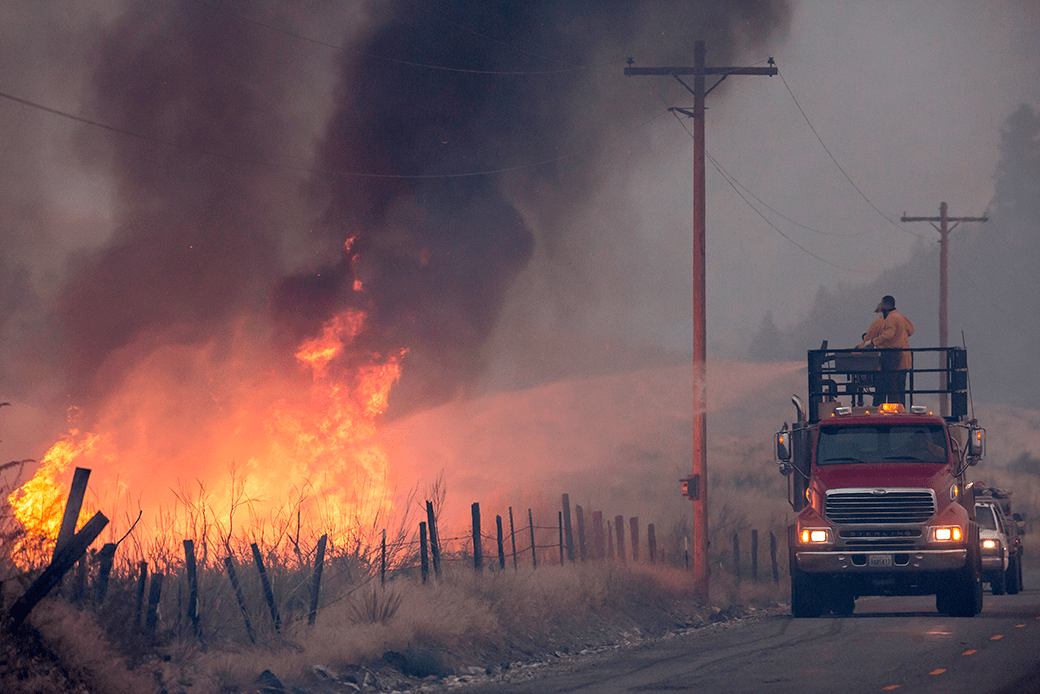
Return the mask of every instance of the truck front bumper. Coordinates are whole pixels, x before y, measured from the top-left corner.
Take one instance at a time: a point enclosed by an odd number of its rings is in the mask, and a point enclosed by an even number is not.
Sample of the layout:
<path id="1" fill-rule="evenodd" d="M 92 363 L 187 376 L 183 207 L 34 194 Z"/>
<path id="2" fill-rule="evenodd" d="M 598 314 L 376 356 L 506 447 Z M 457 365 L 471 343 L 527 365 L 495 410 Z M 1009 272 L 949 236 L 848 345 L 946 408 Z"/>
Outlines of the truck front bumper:
<path id="1" fill-rule="evenodd" d="M 798 569 L 807 573 L 853 574 L 937 571 L 955 570 L 964 566 L 967 558 L 967 549 L 923 550 L 907 552 L 798 551 L 795 555 Z"/>

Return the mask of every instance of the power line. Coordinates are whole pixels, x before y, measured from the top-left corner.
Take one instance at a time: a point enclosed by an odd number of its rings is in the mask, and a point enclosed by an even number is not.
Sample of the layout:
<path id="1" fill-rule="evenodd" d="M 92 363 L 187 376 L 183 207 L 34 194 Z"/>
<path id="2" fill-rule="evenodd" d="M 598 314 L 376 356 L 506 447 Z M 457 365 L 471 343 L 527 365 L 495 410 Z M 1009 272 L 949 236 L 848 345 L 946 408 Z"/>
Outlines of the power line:
<path id="1" fill-rule="evenodd" d="M 814 253 L 800 244 L 782 231 L 767 218 L 756 208 L 740 190 L 735 183 L 736 179 L 732 178 L 710 153 L 705 150 L 705 156 L 724 180 L 732 187 L 737 194 L 764 222 L 785 239 L 810 256 L 828 265 L 848 272 L 863 273 L 868 271 L 849 268 L 831 262 Z M 693 135 L 682 120 L 673 112 L 676 119 L 692 139 Z"/>
<path id="2" fill-rule="evenodd" d="M 559 74 L 589 71 L 589 67 L 581 66 L 542 70 L 486 70 L 461 68 L 410 61 L 366 52 L 327 42 L 281 28 L 223 8 L 201 0 L 191 0 L 191 2 L 250 24 L 303 41 L 344 53 L 351 53 L 366 58 L 407 66 L 440 71 L 468 74 L 512 76 Z M 495 40 L 488 37 L 477 34 L 488 40 Z"/>
<path id="3" fill-rule="evenodd" d="M 382 174 L 353 171 L 320 169 L 242 157 L 194 148 L 171 141 L 103 123 L 47 106 L 0 91 L 0 98 L 84 124 L 121 135 L 203 156 L 254 166 L 325 176 L 344 176 L 374 179 L 397 179 L 412 180 L 453 179 L 484 176 L 506 173 L 547 165 L 581 156 L 596 149 L 598 145 L 591 145 L 552 158 L 495 169 L 465 172 L 438 174 Z M 626 135 L 641 129 L 668 112 L 663 111 L 622 132 Z"/>
<path id="4" fill-rule="evenodd" d="M 768 225 L 784 238 L 810 256 L 828 265 L 848 272 L 861 273 L 865 273 L 869 271 L 850 268 L 828 261 L 804 247 L 782 231 L 762 214 L 741 192 L 727 174 L 723 172 L 722 168 L 714 158 L 709 153 L 705 152 L 705 155 L 716 170 L 750 208 Z"/>
<path id="5" fill-rule="evenodd" d="M 419 5 L 418 10 L 438 21 L 444 22 L 465 32 L 528 56 L 563 64 L 568 65 L 573 68 L 582 68 L 582 66 L 575 65 L 552 57 L 538 54 L 517 47 L 509 43 L 484 34 L 452 20 L 447 19 L 424 8 Z M 612 65 L 622 61 L 619 59 L 611 63 Z"/>
<path id="6" fill-rule="evenodd" d="M 724 171 L 723 177 L 728 178 L 764 207 L 783 219 L 798 227 L 814 233 L 826 236 L 841 236 L 841 234 L 816 229 L 803 224 L 787 216 L 774 208 L 763 200 L 729 173 Z M 658 91 L 653 94 L 667 107 L 667 103 Z M 746 67 L 751 67 L 761 65 L 767 63 L 767 60 L 762 60 Z M 685 124 L 680 120 L 680 123 L 692 138 L 692 134 L 685 128 Z M 716 167 L 718 165 L 717 160 L 715 160 Z"/>
<path id="7" fill-rule="evenodd" d="M 777 72 L 796 106 L 816 138 L 829 157 L 848 182 L 871 208 L 884 218 L 888 223 L 907 234 L 921 238 L 928 238 L 903 227 L 887 215 L 866 196 L 840 164 L 823 141 L 795 96 L 778 67 Z"/>
<path id="8" fill-rule="evenodd" d="M 764 207 L 786 221 L 802 229 L 824 236 L 844 236 L 835 232 L 819 230 L 802 224 L 778 211 L 760 198 L 754 192 L 750 190 L 734 177 L 713 159 L 717 167 L 723 169 L 724 177 L 728 178 Z"/>

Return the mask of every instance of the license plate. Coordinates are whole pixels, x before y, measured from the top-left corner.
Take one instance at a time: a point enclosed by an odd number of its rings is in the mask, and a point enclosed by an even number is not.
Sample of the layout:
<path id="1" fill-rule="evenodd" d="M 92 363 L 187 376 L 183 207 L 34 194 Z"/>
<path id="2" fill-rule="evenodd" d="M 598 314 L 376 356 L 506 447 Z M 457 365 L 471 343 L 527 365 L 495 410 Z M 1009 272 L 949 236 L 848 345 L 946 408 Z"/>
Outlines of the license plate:
<path id="1" fill-rule="evenodd" d="M 869 556 L 869 567 L 888 567 L 893 565 L 892 555 L 883 554 L 879 555 L 874 554 Z"/>

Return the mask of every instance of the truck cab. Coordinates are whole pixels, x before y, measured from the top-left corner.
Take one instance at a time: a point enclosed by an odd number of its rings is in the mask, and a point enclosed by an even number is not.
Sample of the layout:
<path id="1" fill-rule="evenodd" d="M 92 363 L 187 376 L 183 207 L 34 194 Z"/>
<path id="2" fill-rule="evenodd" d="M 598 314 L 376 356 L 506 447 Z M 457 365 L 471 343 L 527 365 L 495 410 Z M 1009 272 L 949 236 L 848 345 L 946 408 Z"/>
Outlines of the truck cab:
<path id="1" fill-rule="evenodd" d="M 776 434 L 776 451 L 781 470 L 789 479 L 789 501 L 798 515 L 788 530 L 793 615 L 799 617 L 853 613 L 857 597 L 869 595 L 935 595 L 938 611 L 958 616 L 973 616 L 982 610 L 982 572 L 980 542 L 972 485 L 966 481 L 966 470 L 980 460 L 984 451 L 984 430 L 967 417 L 966 356 L 959 348 L 920 350 L 911 352 L 939 352 L 938 368 L 911 368 L 905 396 L 909 403 L 892 402 L 864 405 L 878 361 L 862 360 L 863 351 L 823 349 L 808 352 L 808 407 L 795 395 L 797 420 Z M 928 404 L 914 404 L 914 399 L 925 401 L 944 395 L 952 399 L 952 414 L 941 416 Z M 915 354 L 915 364 L 930 361 Z"/>

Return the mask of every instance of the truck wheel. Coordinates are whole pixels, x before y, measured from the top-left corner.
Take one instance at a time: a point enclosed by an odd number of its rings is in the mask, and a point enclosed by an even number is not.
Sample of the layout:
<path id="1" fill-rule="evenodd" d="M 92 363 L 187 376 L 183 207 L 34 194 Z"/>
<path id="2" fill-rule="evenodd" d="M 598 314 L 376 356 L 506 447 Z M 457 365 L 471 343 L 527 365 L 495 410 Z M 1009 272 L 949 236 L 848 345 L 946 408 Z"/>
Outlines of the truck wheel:
<path id="1" fill-rule="evenodd" d="M 1007 571 L 997 571 L 990 575 L 989 580 L 992 593 L 994 596 L 1004 595 L 1006 586 L 1007 584 L 1007 592 L 1012 592 L 1011 586 L 1006 579 L 1006 573 L 1010 573 L 1012 567 L 1009 560 L 1009 567 Z"/>
<path id="2" fill-rule="evenodd" d="M 1007 593 L 1012 595 L 1016 594 L 1020 591 L 1021 569 L 1021 560 L 1017 553 L 1009 559 L 1009 564 L 1005 576 L 1005 581 Z"/>
<path id="3" fill-rule="evenodd" d="M 822 607 L 819 594 L 819 587 L 812 578 L 800 572 L 792 572 L 791 581 L 791 603 L 792 615 L 796 618 L 812 618 L 819 617 L 822 613 Z"/>
<path id="4" fill-rule="evenodd" d="M 845 590 L 838 588 L 832 588 L 830 592 L 830 609 L 836 616 L 848 616 L 853 614 L 855 607 L 855 596 L 851 593 Z"/>
<path id="5" fill-rule="evenodd" d="M 952 591 L 942 586 L 936 593 L 936 609 L 941 614 L 950 614 L 953 612 L 952 605 Z"/>
<path id="6" fill-rule="evenodd" d="M 968 556 L 965 566 L 954 574 L 955 578 L 951 587 L 949 615 L 957 617 L 973 617 L 982 611 L 983 603 L 983 586 L 981 566 L 981 555 L 978 543 L 978 534 L 977 527 L 973 527 L 974 532 L 970 533 Z"/>

